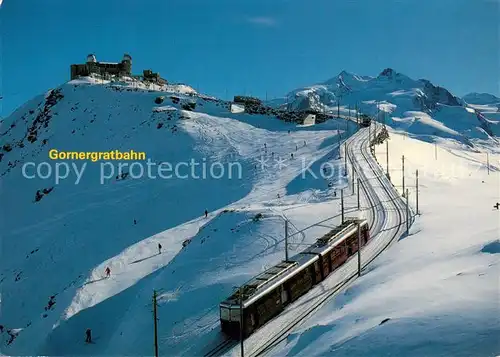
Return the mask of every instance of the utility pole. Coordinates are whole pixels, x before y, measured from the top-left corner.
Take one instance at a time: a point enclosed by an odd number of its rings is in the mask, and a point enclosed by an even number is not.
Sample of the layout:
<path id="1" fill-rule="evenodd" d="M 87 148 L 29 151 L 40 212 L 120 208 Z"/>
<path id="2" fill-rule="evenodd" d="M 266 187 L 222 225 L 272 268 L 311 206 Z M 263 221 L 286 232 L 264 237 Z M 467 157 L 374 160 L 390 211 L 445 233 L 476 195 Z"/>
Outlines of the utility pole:
<path id="1" fill-rule="evenodd" d="M 403 196 L 405 193 L 405 179 L 404 162 L 404 154 L 402 157 L 402 182 Z"/>
<path id="2" fill-rule="evenodd" d="M 408 235 L 409 231 L 409 204 L 408 189 L 406 189 L 406 232 Z"/>
<path id="3" fill-rule="evenodd" d="M 243 331 L 244 327 L 243 320 L 244 315 L 243 312 L 243 294 L 241 285 L 239 289 L 240 315 L 240 343 L 241 357 L 244 357 L 244 348 Z"/>
<path id="4" fill-rule="evenodd" d="M 386 167 L 387 173 L 387 177 L 390 181 L 389 166 L 389 152 L 388 139 L 386 139 Z"/>
<path id="5" fill-rule="evenodd" d="M 343 225 L 344 221 L 344 198 L 343 189 L 341 189 L 341 222 Z"/>
<path id="6" fill-rule="evenodd" d="M 358 232 L 357 230 L 358 236 L 358 277 L 361 276 L 361 234 L 360 223 L 358 220 Z"/>
<path id="7" fill-rule="evenodd" d="M 355 185 L 355 172 L 351 161 L 352 180 L 352 192 L 354 195 Z"/>
<path id="8" fill-rule="evenodd" d="M 368 126 L 369 134 L 369 146 L 371 149 L 371 125 Z"/>
<path id="9" fill-rule="evenodd" d="M 153 295 L 153 303 L 154 331 L 154 343 L 155 353 L 155 357 L 158 357 L 158 347 L 157 328 L 157 295 L 156 290 L 154 290 Z"/>
<path id="10" fill-rule="evenodd" d="M 489 159 L 489 154 L 488 152 L 486 153 L 487 157 L 487 167 L 488 175 L 490 174 L 490 170 Z"/>
<path id="11" fill-rule="evenodd" d="M 285 261 L 288 261 L 288 220 L 285 220 Z"/>
<path id="12" fill-rule="evenodd" d="M 345 165 L 345 176 L 347 176 L 347 142 L 345 142 L 344 145 L 344 149 Z"/>
<path id="13" fill-rule="evenodd" d="M 340 118 L 340 96 L 337 100 L 337 108 L 338 110 L 337 109 L 338 118 Z"/>
<path id="14" fill-rule="evenodd" d="M 357 183 L 357 205 L 359 211 L 360 208 L 360 179 L 358 176 Z"/>
<path id="15" fill-rule="evenodd" d="M 419 215 L 419 193 L 418 176 L 418 168 L 416 171 L 416 214 Z"/>

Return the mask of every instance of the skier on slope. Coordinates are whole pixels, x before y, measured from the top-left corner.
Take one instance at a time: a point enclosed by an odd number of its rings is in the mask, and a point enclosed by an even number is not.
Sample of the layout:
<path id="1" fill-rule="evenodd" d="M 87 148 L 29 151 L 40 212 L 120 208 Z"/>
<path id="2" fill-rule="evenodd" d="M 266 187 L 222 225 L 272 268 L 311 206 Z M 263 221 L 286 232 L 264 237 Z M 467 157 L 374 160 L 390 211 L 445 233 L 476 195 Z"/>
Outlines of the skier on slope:
<path id="1" fill-rule="evenodd" d="M 209 211 L 205 210 L 205 218 L 209 217 L 208 216 L 208 212 Z"/>
<path id="2" fill-rule="evenodd" d="M 85 342 L 88 343 L 92 343 L 91 333 L 91 329 L 89 327 L 86 331 L 86 338 Z"/>
<path id="3" fill-rule="evenodd" d="M 106 272 L 106 277 L 108 277 L 109 279 L 110 275 L 110 268 L 108 267 L 106 267 L 105 274 Z"/>
<path id="4" fill-rule="evenodd" d="M 158 244 L 158 254 L 161 254 L 162 245 L 159 243 Z"/>

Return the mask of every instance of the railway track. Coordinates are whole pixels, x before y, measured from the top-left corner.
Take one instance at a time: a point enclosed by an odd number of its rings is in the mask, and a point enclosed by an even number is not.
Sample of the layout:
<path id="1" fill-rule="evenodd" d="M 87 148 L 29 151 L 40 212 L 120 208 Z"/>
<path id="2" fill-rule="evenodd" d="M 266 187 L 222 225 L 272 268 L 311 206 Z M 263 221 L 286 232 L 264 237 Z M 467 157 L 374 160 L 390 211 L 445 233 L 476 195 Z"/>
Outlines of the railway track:
<path id="1" fill-rule="evenodd" d="M 250 357 L 260 356 L 272 349 L 272 348 L 285 339 L 292 330 L 307 318 L 320 309 L 326 302 L 356 279 L 358 274 L 354 272 L 332 289 L 308 310 L 303 313 L 296 316 L 293 321 L 281 330 L 279 334 L 267 341 L 256 350 L 249 354 Z M 388 241 L 383 244 L 382 248 L 367 261 L 363 263 L 362 269 L 364 269 L 393 243 L 401 234 L 401 227 L 403 223 L 401 211 L 401 199 L 393 187 L 382 179 L 380 169 L 377 163 L 369 162 L 373 160 L 367 150 L 367 142 L 369 145 L 369 138 L 365 138 L 360 145 L 360 152 L 363 158 L 368 164 L 384 191 L 390 199 L 389 201 L 396 209 L 398 216 L 398 222 L 396 231 Z M 382 201 L 372 186 L 368 184 L 367 176 L 364 174 L 360 164 L 355 160 L 353 151 L 349 152 L 350 145 L 347 145 L 346 154 L 350 159 L 353 169 L 358 175 L 358 177 L 364 177 L 366 180 L 361 180 L 363 189 L 374 213 L 374 219 L 371 228 L 376 227 L 381 224 L 376 218 L 377 206 L 383 207 Z M 387 222 L 386 215 L 384 212 L 384 218 L 381 226 L 377 233 L 381 232 L 383 227 Z M 350 260 L 358 258 L 354 256 Z M 368 194 L 369 190 L 371 194 Z"/>
<path id="2" fill-rule="evenodd" d="M 228 338 L 221 342 L 212 349 L 205 354 L 204 353 L 204 357 L 212 357 L 219 356 L 230 350 L 234 347 L 240 342 L 236 341 L 229 338 Z"/>
<path id="3" fill-rule="evenodd" d="M 405 206 L 401 198 L 393 186 L 387 182 L 380 167 L 373 159 L 368 151 L 369 143 L 369 137 L 359 140 L 356 133 L 347 143 L 345 155 L 347 155 L 352 167 L 352 171 L 356 173 L 361 180 L 361 189 L 369 204 L 371 217 L 370 228 L 372 235 L 372 240 L 371 244 L 375 244 L 375 237 L 392 225 L 397 228 L 389 239 L 375 245 L 376 252 L 367 260 L 362 262 L 362 271 L 395 241 L 401 234 L 401 228 L 404 222 L 401 211 Z M 246 355 L 252 357 L 260 356 L 269 351 L 286 338 L 292 330 L 317 311 L 327 302 L 356 279 L 358 275 L 357 271 L 353 271 L 332 288 L 325 293 L 308 309 L 292 318 L 288 323 L 280 328 L 280 332 Z M 207 357 L 222 356 L 237 346 L 241 342 L 229 339 L 221 342 L 203 356 Z M 358 144 L 357 148 L 363 159 L 367 163 L 369 170 L 375 176 L 369 178 L 355 155 L 353 144 Z M 397 223 L 389 221 L 388 208 L 383 206 L 385 202 L 394 207 L 397 214 Z M 369 181 L 374 179 L 380 185 L 387 199 L 382 200 L 373 185 Z M 353 256 L 344 265 L 353 260 L 357 260 L 357 256 Z M 362 249 L 362 254 L 370 245 L 370 244 Z"/>

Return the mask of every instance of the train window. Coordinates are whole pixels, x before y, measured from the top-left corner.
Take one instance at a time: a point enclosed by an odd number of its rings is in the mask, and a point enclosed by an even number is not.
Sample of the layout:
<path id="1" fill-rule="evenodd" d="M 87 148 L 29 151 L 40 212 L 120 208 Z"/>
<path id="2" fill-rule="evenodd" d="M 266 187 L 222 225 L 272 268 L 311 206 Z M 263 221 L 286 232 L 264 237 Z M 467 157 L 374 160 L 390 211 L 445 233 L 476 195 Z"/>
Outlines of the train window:
<path id="1" fill-rule="evenodd" d="M 230 318 L 230 313 L 228 308 L 222 307 L 220 309 L 220 317 L 222 320 L 231 321 Z"/>
<path id="2" fill-rule="evenodd" d="M 240 309 L 238 308 L 234 308 L 230 309 L 230 321 L 240 321 Z"/>
<path id="3" fill-rule="evenodd" d="M 286 289 L 285 290 L 283 286 L 281 286 L 281 300 L 283 304 L 286 304 L 288 301 L 288 295 Z"/>

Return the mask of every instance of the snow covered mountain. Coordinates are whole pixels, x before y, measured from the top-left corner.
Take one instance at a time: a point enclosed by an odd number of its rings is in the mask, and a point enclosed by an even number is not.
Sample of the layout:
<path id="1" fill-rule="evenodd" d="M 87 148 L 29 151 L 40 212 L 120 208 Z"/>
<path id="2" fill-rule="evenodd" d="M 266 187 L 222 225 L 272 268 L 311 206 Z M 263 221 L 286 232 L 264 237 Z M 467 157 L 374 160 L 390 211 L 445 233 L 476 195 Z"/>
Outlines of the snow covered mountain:
<path id="1" fill-rule="evenodd" d="M 26 103 L 0 125 L 0 152 L 1 202 L 0 229 L 2 244 L 0 268 L 1 299 L 0 326 L 0 351 L 8 355 L 150 355 L 152 350 L 151 295 L 154 289 L 159 291 L 159 321 L 160 350 L 165 355 L 199 355 L 201 348 L 209 344 L 218 330 L 218 303 L 249 278 L 283 258 L 283 221 L 289 219 L 291 234 L 329 217 L 328 225 L 315 226 L 291 239 L 291 249 L 296 251 L 339 223 L 339 197 L 332 192 L 346 186 L 349 178 L 341 175 L 344 160 L 339 155 L 340 133 L 344 139 L 356 129 L 354 124 L 337 118 L 311 127 L 282 121 L 269 114 L 235 113 L 227 102 L 197 93 L 187 85 L 156 86 L 127 78 L 112 82 L 88 78 L 69 82 Z M 468 152 L 480 146 L 499 152 L 496 142 L 498 122 L 493 119 L 480 119 L 474 109 L 444 89 L 422 80 L 415 81 L 390 69 L 375 77 L 358 76 L 345 72 L 324 83 L 292 91 L 286 98 L 269 101 L 270 106 L 336 112 L 338 99 L 343 113 L 357 104 L 361 112 L 376 115 L 380 111 L 378 119 L 400 131 L 408 131 L 422 140 L 439 142 L 445 138 L 468 144 L 457 147 Z M 54 150 L 77 152 L 107 152 L 111 150 L 145 152 L 153 173 L 149 175 L 148 165 L 119 167 L 120 161 L 104 167 L 102 160 L 52 160 L 49 155 Z M 322 163 L 330 163 L 333 172 L 329 178 L 303 176 L 305 166 L 317 174 Z M 163 178 L 157 167 L 166 163 L 179 168 L 176 177 Z M 95 344 L 84 345 L 84 331 L 92 327 Z M 353 196 L 346 199 L 349 212 L 356 212 Z M 111 267 L 110 279 L 104 276 L 105 267 Z M 197 166 L 177 165 L 192 162 Z"/>
<path id="2" fill-rule="evenodd" d="M 461 98 L 468 104 L 485 105 L 500 105 L 500 98 L 497 97 L 491 94 L 485 93 L 478 93 L 474 92 L 468 94 Z"/>
<path id="3" fill-rule="evenodd" d="M 387 67 L 377 77 L 361 76 L 344 71 L 337 76 L 322 83 L 292 91 L 284 99 L 271 101 L 270 104 L 276 106 L 285 106 L 301 110 L 310 109 L 322 112 L 329 112 L 336 113 L 339 108 L 342 113 L 347 113 L 350 108 L 358 107 L 360 111 L 378 117 L 378 121 L 384 122 L 394 128 L 403 130 L 409 133 L 419 135 L 425 140 L 432 141 L 434 137 L 444 137 L 456 140 L 470 146 L 474 142 L 479 143 L 485 141 L 496 140 L 500 133 L 499 118 L 487 118 L 467 110 L 465 101 L 453 95 L 445 88 L 433 85 L 430 81 L 424 79 L 414 80 Z"/>

